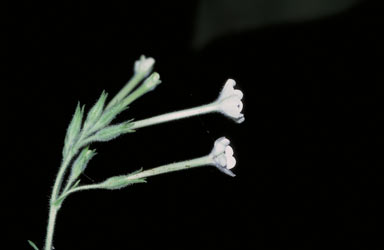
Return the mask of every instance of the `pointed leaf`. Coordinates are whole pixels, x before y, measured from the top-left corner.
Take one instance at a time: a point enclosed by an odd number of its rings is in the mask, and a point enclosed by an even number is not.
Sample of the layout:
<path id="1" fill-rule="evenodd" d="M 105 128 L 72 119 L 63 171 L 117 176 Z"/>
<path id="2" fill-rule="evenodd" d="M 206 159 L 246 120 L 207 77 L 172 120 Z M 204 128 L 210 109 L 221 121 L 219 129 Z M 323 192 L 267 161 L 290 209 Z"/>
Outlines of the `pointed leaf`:
<path id="1" fill-rule="evenodd" d="M 84 129 L 86 130 L 88 129 L 95 124 L 100 117 L 103 111 L 106 99 L 108 95 L 104 90 L 101 95 L 95 105 L 92 107 L 88 113 L 86 120 L 84 124 Z"/>
<path id="2" fill-rule="evenodd" d="M 91 141 L 103 141 L 103 142 L 111 140 L 121 135 L 127 133 L 132 132 L 134 131 L 130 129 L 133 125 L 134 124 L 128 121 L 129 122 L 125 122 L 115 125 L 109 126 L 100 130 L 94 134 L 91 138 Z"/>
<path id="3" fill-rule="evenodd" d="M 72 166 L 71 172 L 68 181 L 70 183 L 77 179 L 84 171 L 88 163 L 96 154 L 95 150 L 91 150 L 87 147 L 82 150 L 82 151 L 74 162 Z"/>
<path id="4" fill-rule="evenodd" d="M 139 168 L 141 169 L 136 170 L 126 176 L 131 176 L 139 173 L 143 171 L 143 168 Z"/>
<path id="5" fill-rule="evenodd" d="M 80 103 L 78 103 L 75 113 L 68 127 L 67 132 L 65 139 L 64 147 L 63 151 L 63 155 L 66 155 L 69 151 L 74 142 L 80 133 L 83 116 L 84 110 L 84 106 L 80 108 Z"/>
<path id="6" fill-rule="evenodd" d="M 127 179 L 127 176 L 125 175 L 121 175 L 123 176 L 118 176 L 112 177 L 108 179 L 102 183 L 102 187 L 106 189 L 113 190 L 120 189 L 128 186 L 133 184 L 140 183 L 146 183 L 146 181 L 144 178 L 138 179 Z"/>
<path id="7" fill-rule="evenodd" d="M 40 250 L 38 248 L 32 241 L 28 240 L 28 242 L 31 246 L 33 248 L 36 250 Z"/>
<path id="8" fill-rule="evenodd" d="M 77 187 L 80 183 L 80 180 L 79 180 L 77 181 L 76 181 L 72 188 L 73 189 Z"/>
<path id="9" fill-rule="evenodd" d="M 105 110 L 99 119 L 94 127 L 93 127 L 91 132 L 95 132 L 100 129 L 101 129 L 109 125 L 116 117 L 119 114 L 128 108 L 121 103 L 119 103 Z"/>
<path id="10" fill-rule="evenodd" d="M 54 201 L 52 205 L 59 208 L 61 207 L 61 205 L 67 196 L 67 192 L 66 194 L 62 195 Z"/>

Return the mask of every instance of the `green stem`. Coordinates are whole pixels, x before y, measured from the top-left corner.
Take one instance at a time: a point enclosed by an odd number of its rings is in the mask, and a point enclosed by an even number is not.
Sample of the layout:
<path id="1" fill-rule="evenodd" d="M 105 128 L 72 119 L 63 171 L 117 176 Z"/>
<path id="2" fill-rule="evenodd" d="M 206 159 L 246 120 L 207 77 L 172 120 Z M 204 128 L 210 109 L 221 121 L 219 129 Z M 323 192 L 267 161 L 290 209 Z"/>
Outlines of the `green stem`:
<path id="1" fill-rule="evenodd" d="M 132 174 L 127 176 L 127 180 L 138 179 L 144 178 L 161 174 L 183 170 L 189 169 L 191 168 L 209 165 L 213 165 L 212 157 L 209 155 L 202 157 L 193 159 L 165 165 L 144 171 L 136 174 Z M 72 193 L 80 191 L 90 190 L 95 189 L 104 189 L 103 182 L 94 184 L 85 185 L 71 189 L 60 196 L 59 199 L 65 198 Z"/>
<path id="2" fill-rule="evenodd" d="M 217 111 L 217 104 L 218 103 L 214 102 L 212 103 L 192 108 L 179 111 L 172 112 L 157 116 L 138 121 L 135 121 L 131 129 L 136 129 L 153 125 L 171 121 L 173 120 L 177 120 L 194 116 L 199 115 L 205 114 Z"/>
<path id="3" fill-rule="evenodd" d="M 55 206 L 53 204 L 56 200 L 59 194 L 59 193 L 65 172 L 69 164 L 73 154 L 70 153 L 64 158 L 56 178 L 53 188 L 50 201 L 50 205 L 48 222 L 46 239 L 45 244 L 45 250 L 51 250 L 52 248 L 52 243 L 56 218 L 59 207 Z"/>
<path id="4" fill-rule="evenodd" d="M 122 100 L 124 108 L 125 107 L 126 107 L 134 101 L 139 98 L 145 94 L 149 91 L 147 87 L 143 84 L 139 87 L 125 98 L 125 99 Z"/>
<path id="5" fill-rule="evenodd" d="M 73 145 L 72 150 L 64 157 L 58 173 L 56 177 L 51 196 L 50 200 L 50 204 L 48 221 L 46 238 L 45 245 L 45 250 L 51 250 L 52 246 L 55 223 L 58 211 L 60 207 L 53 205 L 58 198 L 63 181 L 65 173 L 74 155 L 75 156 L 79 149 L 79 145 L 82 140 L 84 135 L 84 131 L 83 131 Z"/>
<path id="6" fill-rule="evenodd" d="M 62 194 L 66 193 L 70 188 L 74 182 L 75 181 L 78 179 L 74 179 L 72 180 L 67 182 L 67 183 L 64 188 L 62 192 Z"/>
<path id="7" fill-rule="evenodd" d="M 50 208 L 48 223 L 46 239 L 45 244 L 45 250 L 52 250 L 53 237 L 55 224 L 58 208 L 55 206 L 51 205 Z"/>
<path id="8" fill-rule="evenodd" d="M 143 74 L 135 73 L 134 75 L 127 83 L 118 93 L 109 103 L 106 107 L 107 110 L 109 108 L 126 97 L 139 83 L 143 80 L 144 76 Z"/>
<path id="9" fill-rule="evenodd" d="M 202 157 L 193 159 L 165 165 L 151 169 L 127 176 L 127 180 L 138 179 L 144 178 L 161 174 L 177 171 L 184 170 L 196 167 L 204 166 L 208 165 L 212 165 L 213 163 L 212 159 L 210 155 Z"/>
<path id="10" fill-rule="evenodd" d="M 58 199 L 63 199 L 65 198 L 72 193 L 80 191 L 82 191 L 94 189 L 101 189 L 103 188 L 102 183 L 98 183 L 96 184 L 84 185 L 79 187 L 73 188 L 63 193 Z"/>

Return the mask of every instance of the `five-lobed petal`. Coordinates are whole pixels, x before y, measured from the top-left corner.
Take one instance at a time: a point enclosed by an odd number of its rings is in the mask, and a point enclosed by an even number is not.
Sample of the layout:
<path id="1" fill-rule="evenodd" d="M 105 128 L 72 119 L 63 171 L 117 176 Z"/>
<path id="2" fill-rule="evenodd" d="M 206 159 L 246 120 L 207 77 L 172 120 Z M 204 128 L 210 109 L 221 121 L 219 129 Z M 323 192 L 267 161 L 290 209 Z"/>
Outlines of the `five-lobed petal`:
<path id="1" fill-rule="evenodd" d="M 154 58 L 150 57 L 147 58 L 143 55 L 142 55 L 139 60 L 136 61 L 134 65 L 134 72 L 137 74 L 144 74 L 145 77 L 149 75 L 151 73 L 153 66 L 155 62 Z"/>
<path id="2" fill-rule="evenodd" d="M 213 163 L 218 169 L 224 173 L 233 177 L 236 175 L 229 169 L 233 169 L 236 164 L 236 160 L 233 156 L 233 150 L 231 146 L 229 146 L 230 142 L 227 138 L 223 137 L 221 137 L 215 141 L 213 151 L 212 149 L 211 155 L 213 162 Z"/>
<path id="3" fill-rule="evenodd" d="M 245 120 L 244 116 L 241 112 L 243 108 L 243 104 L 242 101 L 243 95 L 242 91 L 238 90 L 233 87 L 237 84 L 236 83 L 233 79 L 228 79 L 224 86 L 222 91 L 221 92 L 217 101 L 218 103 L 218 109 L 220 112 L 236 121 L 237 123 L 241 123 Z"/>

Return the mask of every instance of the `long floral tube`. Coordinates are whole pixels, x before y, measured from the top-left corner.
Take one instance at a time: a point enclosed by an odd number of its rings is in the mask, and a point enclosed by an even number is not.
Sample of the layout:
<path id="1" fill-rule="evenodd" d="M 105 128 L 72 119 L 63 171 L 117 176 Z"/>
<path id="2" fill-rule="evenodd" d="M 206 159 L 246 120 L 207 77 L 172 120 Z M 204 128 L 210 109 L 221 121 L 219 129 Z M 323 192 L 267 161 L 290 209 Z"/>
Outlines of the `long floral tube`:
<path id="1" fill-rule="evenodd" d="M 139 60 L 136 61 L 134 67 L 134 75 L 132 78 L 119 92 L 109 103 L 106 108 L 108 108 L 112 106 L 126 97 L 139 83 L 149 75 L 152 70 L 155 61 L 152 57 L 147 58 L 143 55 L 142 55 Z"/>
<path id="2" fill-rule="evenodd" d="M 166 114 L 160 115 L 146 119 L 137 121 L 133 123 L 132 129 L 136 129 L 145 127 L 157 124 L 168 122 L 173 120 L 177 120 L 185 118 L 209 113 L 217 111 L 217 106 L 214 102 L 213 104 L 204 105 L 197 107 L 192 108 L 179 111 L 171 112 Z"/>
<path id="3" fill-rule="evenodd" d="M 230 170 L 236 166 L 236 161 L 233 155 L 233 150 L 231 146 L 229 146 L 230 142 L 227 138 L 221 137 L 215 141 L 214 146 L 210 154 L 205 156 L 184 161 L 168 164 L 133 174 L 129 174 L 123 178 L 118 181 L 122 182 L 126 181 L 129 182 L 133 180 L 137 180 L 166 173 L 189 169 L 197 167 L 206 166 L 214 166 L 224 173 L 234 178 L 235 174 Z M 102 182 L 100 183 L 80 186 L 70 190 L 64 193 L 58 200 L 62 200 L 70 194 L 75 192 L 96 189 L 109 189 L 105 184 L 107 182 Z"/>
<path id="4" fill-rule="evenodd" d="M 145 127 L 166 122 L 185 118 L 209 113 L 214 112 L 219 112 L 232 119 L 239 123 L 244 122 L 244 116 L 241 112 L 243 105 L 241 100 L 243 96 L 243 94 L 240 90 L 234 89 L 235 84 L 236 84 L 234 80 L 228 79 L 226 83 L 217 100 L 209 104 L 204 105 L 192 108 L 179 111 L 172 112 L 165 114 L 134 122 L 132 129 L 136 129 Z"/>

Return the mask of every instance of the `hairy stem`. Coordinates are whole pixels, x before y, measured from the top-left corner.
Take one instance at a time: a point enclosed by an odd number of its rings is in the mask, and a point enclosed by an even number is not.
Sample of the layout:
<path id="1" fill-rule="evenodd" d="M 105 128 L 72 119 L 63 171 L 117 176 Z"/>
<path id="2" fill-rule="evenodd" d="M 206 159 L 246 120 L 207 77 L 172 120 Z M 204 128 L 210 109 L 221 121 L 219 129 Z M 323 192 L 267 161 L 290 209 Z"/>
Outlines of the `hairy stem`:
<path id="1" fill-rule="evenodd" d="M 73 157 L 75 156 L 79 149 L 79 144 L 82 140 L 84 133 L 82 132 L 79 137 L 75 142 L 72 148 L 68 154 L 64 157 L 58 173 L 56 177 L 51 196 L 50 201 L 49 215 L 48 222 L 46 238 L 45 245 L 45 250 L 52 250 L 52 246 L 55 224 L 58 211 L 60 208 L 54 204 L 59 196 L 60 195 L 60 191 L 66 171 Z"/>
<path id="2" fill-rule="evenodd" d="M 161 174 L 183 170 L 201 166 L 212 165 L 213 163 L 212 157 L 210 155 L 202 157 L 193 159 L 165 165 L 144 171 L 134 174 L 129 175 L 125 178 L 128 180 L 131 180 L 144 178 Z M 59 199 L 65 198 L 69 195 L 76 192 L 95 189 L 104 189 L 103 182 L 99 183 L 80 186 L 69 190 L 61 195 Z"/>
<path id="3" fill-rule="evenodd" d="M 213 164 L 212 159 L 210 156 L 205 156 L 203 157 L 197 158 L 190 160 L 183 161 L 175 163 L 165 165 L 151 169 L 127 176 L 127 180 L 138 179 L 144 178 L 161 174 L 177 171 L 184 170 L 196 167 L 204 166 Z"/>
<path id="4" fill-rule="evenodd" d="M 101 189 L 103 188 L 102 183 L 98 183 L 96 184 L 84 185 L 79 187 L 73 188 L 65 192 L 59 197 L 59 199 L 63 199 L 67 197 L 69 195 L 76 192 L 88 190 L 97 189 Z"/>
<path id="5" fill-rule="evenodd" d="M 134 75 L 127 83 L 118 93 L 109 103 L 106 108 L 107 109 L 119 102 L 127 96 L 139 83 L 143 80 L 144 76 L 143 74 L 137 74 L 139 73 L 135 74 Z"/>
<path id="6" fill-rule="evenodd" d="M 214 103 L 209 104 L 196 107 L 179 111 L 172 112 L 157 116 L 138 121 L 135 121 L 131 129 L 136 129 L 153 125 L 171 121 L 173 120 L 177 120 L 194 116 L 199 115 L 205 114 L 217 111 L 217 105 L 214 101 Z"/>
<path id="7" fill-rule="evenodd" d="M 48 222 L 46 239 L 45 244 L 45 250 L 52 250 L 53 237 L 55 224 L 58 208 L 55 206 L 51 205 L 50 208 L 49 217 Z"/>
<path id="8" fill-rule="evenodd" d="M 54 203 L 58 197 L 61 186 L 65 172 L 72 158 L 72 154 L 70 152 L 63 160 L 55 181 L 52 192 L 50 202 L 49 214 L 47 230 L 45 245 L 45 250 L 52 250 L 52 243 L 56 218 L 59 207 L 55 206 Z"/>
<path id="9" fill-rule="evenodd" d="M 61 205 L 55 204 L 57 200 L 64 199 L 70 194 L 78 191 L 103 188 L 102 183 L 81 186 L 79 187 L 71 187 L 72 183 L 67 183 L 66 187 L 60 192 L 66 171 L 72 159 L 82 147 L 89 143 L 86 139 L 91 130 L 83 131 L 73 145 L 71 151 L 64 157 L 55 181 L 51 195 L 47 231 L 45 245 L 45 250 L 52 250 L 52 246 L 56 217 Z M 214 102 L 209 104 L 197 107 L 169 113 L 135 122 L 131 129 L 136 129 L 162 123 L 217 111 L 217 103 Z M 127 180 L 139 179 L 160 174 L 182 170 L 205 165 L 212 165 L 212 160 L 210 156 L 206 156 L 190 160 L 170 164 L 147 170 L 136 174 L 128 175 Z M 149 91 L 146 86 L 142 86 L 132 92 L 129 96 L 124 97 L 133 90 L 142 79 L 143 75 L 137 75 L 132 78 L 118 95 L 110 102 L 108 106 L 113 106 L 116 102 L 123 101 L 126 106 L 138 98 Z"/>

